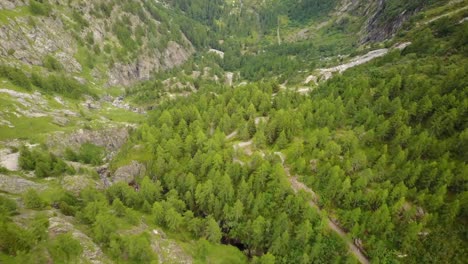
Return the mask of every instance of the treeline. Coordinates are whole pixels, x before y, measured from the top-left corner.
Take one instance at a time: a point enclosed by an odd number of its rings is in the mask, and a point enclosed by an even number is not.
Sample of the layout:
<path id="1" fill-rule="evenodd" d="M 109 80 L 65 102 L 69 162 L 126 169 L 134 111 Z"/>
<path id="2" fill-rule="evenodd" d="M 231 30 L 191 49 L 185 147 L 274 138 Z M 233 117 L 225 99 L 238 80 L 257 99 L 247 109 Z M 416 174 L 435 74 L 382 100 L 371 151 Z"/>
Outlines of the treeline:
<path id="1" fill-rule="evenodd" d="M 401 258 L 405 263 L 432 262 L 446 262 L 461 263 L 466 255 L 466 239 L 463 226 L 468 212 L 466 177 L 468 114 L 466 104 L 468 82 L 466 52 L 466 38 L 461 37 L 468 28 L 455 17 L 449 21 L 442 20 L 413 34 L 412 38 L 413 44 L 401 53 L 396 51 L 372 63 L 348 71 L 342 76 L 333 78 L 314 92 L 308 103 L 297 105 L 296 115 L 300 124 L 304 124 L 303 132 L 293 135 L 300 140 L 294 140 L 288 148 L 288 157 L 297 173 L 305 175 L 304 180 L 320 193 L 322 206 L 335 211 L 340 222 L 356 238 L 361 239 L 365 249 L 373 260 L 383 262 Z"/>
<path id="2" fill-rule="evenodd" d="M 85 94 L 94 95 L 94 93 L 85 85 L 80 83 L 72 77 L 65 76 L 64 74 L 56 74 L 52 73 L 47 76 L 40 75 L 37 73 L 33 72 L 30 77 L 24 73 L 21 69 L 5 65 L 0 65 L 0 76 L 9 80 L 16 85 L 27 90 L 31 90 L 33 86 L 46 93 L 56 93 L 70 98 L 77 99 Z M 51 64 L 57 66 L 56 64 Z"/>
<path id="3" fill-rule="evenodd" d="M 410 34 L 413 44 L 402 52 L 396 51 L 369 64 L 352 69 L 320 86 L 310 97 L 290 92 L 278 92 L 278 84 L 266 83 L 230 89 L 202 87 L 197 94 L 185 99 L 165 103 L 152 113 L 148 126 L 143 126 L 132 138 L 130 145 L 145 145 L 140 151 L 146 152 L 148 171 L 151 180 L 171 202 L 158 201 L 152 205 L 153 212 L 170 212 L 174 219 L 158 218 L 156 223 L 172 228 L 182 225 L 186 210 L 192 212 L 195 218 L 212 219 L 218 224 L 224 241 L 240 243 L 253 255 L 269 252 L 280 263 L 295 263 L 306 260 L 313 262 L 343 260 L 342 256 L 329 256 L 330 249 L 344 246 L 335 238 L 327 242 L 320 240 L 326 232 L 316 229 L 319 219 L 303 198 L 293 195 L 284 181 L 285 175 L 277 159 L 267 154 L 278 149 L 287 154 L 287 162 L 296 173 L 319 194 L 319 204 L 361 245 L 372 261 L 383 263 L 403 261 L 407 263 L 430 262 L 445 262 L 462 263 L 467 253 L 464 226 L 468 211 L 466 178 L 468 145 L 467 136 L 468 130 L 466 37 L 467 24 L 460 24 L 457 17 L 435 23 Z M 240 159 L 224 138 L 235 130 L 241 140 L 254 139 L 253 159 Z M 125 148 L 119 158 L 132 157 L 131 148 Z M 257 117 L 263 117 L 269 121 L 254 125 Z M 310 218 L 297 213 L 294 208 L 298 208 Z M 241 217 L 235 218 L 236 211 L 242 211 Z M 304 234 L 313 234 L 305 239 L 300 237 Z M 256 150 L 265 152 L 263 159 Z"/>
<path id="4" fill-rule="evenodd" d="M 73 167 L 67 165 L 62 159 L 51 153 L 46 151 L 37 149 L 31 150 L 27 147 L 22 147 L 20 150 L 19 164 L 22 169 L 28 171 L 34 171 L 36 176 L 40 178 L 52 177 L 56 177 L 61 175 L 65 173 L 72 174 L 76 173 Z"/>
<path id="5" fill-rule="evenodd" d="M 184 230 L 191 233 L 194 237 L 203 237 L 212 242 L 221 242 L 236 245 L 251 257 L 262 256 L 266 259 L 274 258 L 277 263 L 343 262 L 351 260 L 342 241 L 321 224 L 321 219 L 317 212 L 308 205 L 308 197 L 295 195 L 286 182 L 285 172 L 277 156 L 273 155 L 263 158 L 257 155 L 246 166 L 234 160 L 235 153 L 230 143 L 226 142 L 225 135 L 238 130 L 241 136 L 247 139 L 255 135 L 255 117 L 277 111 L 271 103 L 271 94 L 279 88 L 274 84 L 263 84 L 230 90 L 220 87 L 201 87 L 202 90 L 186 99 L 182 99 L 165 103 L 151 114 L 149 125 L 144 125 L 133 136 L 128 145 L 141 144 L 141 151 L 148 152 L 147 169 L 148 178 L 144 178 L 140 185 L 140 191 L 136 194 L 123 194 L 123 191 L 111 191 L 118 186 L 111 187 L 110 191 L 116 195 L 112 197 L 112 203 L 122 202 L 125 206 L 152 213 L 155 223 L 174 231 Z M 131 148 L 124 148 L 117 160 L 133 156 Z M 132 193 L 130 188 L 124 185 L 117 188 L 129 189 L 125 193 Z M 287 125 L 277 123 L 279 127 Z M 289 123 L 286 117 L 283 121 Z"/>

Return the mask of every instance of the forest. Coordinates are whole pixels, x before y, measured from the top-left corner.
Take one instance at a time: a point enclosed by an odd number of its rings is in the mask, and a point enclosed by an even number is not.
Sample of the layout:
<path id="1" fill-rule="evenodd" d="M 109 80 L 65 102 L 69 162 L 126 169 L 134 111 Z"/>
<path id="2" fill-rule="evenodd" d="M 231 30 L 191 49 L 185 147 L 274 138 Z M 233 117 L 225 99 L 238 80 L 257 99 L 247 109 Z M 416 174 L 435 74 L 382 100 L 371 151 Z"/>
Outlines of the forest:
<path id="1" fill-rule="evenodd" d="M 358 38 L 342 43 L 342 38 L 353 34 L 350 28 L 340 30 L 332 26 L 323 39 L 280 44 L 272 40 L 281 17 L 291 22 L 291 27 L 305 24 L 331 11 L 338 2 L 317 0 L 249 2 L 256 12 L 231 16 L 226 2 L 215 0 L 169 0 L 164 2 L 181 12 L 160 11 L 158 3 L 146 3 L 150 15 L 162 21 L 176 21 L 170 28 L 180 28 L 195 47 L 200 49 L 219 48 L 225 51 L 224 58 L 196 54 L 186 64 L 125 89 L 125 94 L 134 104 L 151 105 L 142 124 L 132 130 L 127 141 L 110 159 L 109 170 L 113 173 L 123 164 L 138 160 L 147 170 L 130 183 L 118 182 L 101 189 L 88 187 L 77 194 L 58 187 L 52 191 L 27 190 L 19 198 L 26 209 L 40 211 L 50 207 L 73 219 L 113 263 L 160 263 L 150 235 L 158 228 L 183 242 L 194 258 L 194 263 L 211 263 L 206 253 L 218 245 L 230 245 L 234 253 L 218 263 L 360 263 L 348 247 L 353 244 L 369 263 L 465 263 L 468 257 L 467 221 L 468 217 L 468 23 L 460 23 L 460 17 L 440 19 L 432 23 L 422 24 L 397 36 L 397 40 L 383 44 L 389 47 L 404 40 L 410 44 L 404 49 L 391 49 L 386 55 L 315 84 L 308 84 L 309 93 L 303 94 L 282 85 L 293 78 L 301 79 L 303 68 L 313 70 L 320 66 L 317 59 L 353 50 Z M 49 237 L 50 217 L 39 212 L 27 226 L 13 221 L 20 211 L 15 199 L 0 194 L 0 263 L 79 263 L 79 257 L 86 249 L 69 233 Z M 41 179 L 87 174 L 97 181 L 102 179 L 95 169 L 104 164 L 107 158 L 105 148 L 86 142 L 76 149 L 66 148 L 61 156 L 54 154 L 45 143 L 32 150 L 25 146 L 18 149 L 20 169 Z M 0 77 L 27 91 L 36 90 L 77 100 L 86 95 L 97 96 L 90 88 L 63 73 L 63 65 L 52 58 L 46 58 L 43 63 L 50 75 L 28 74 L 12 66 L 0 65 Z M 193 82 L 194 93 L 163 101 L 164 81 L 176 75 L 180 82 L 193 80 L 183 74 L 208 66 L 214 73 L 237 72 L 246 82 L 231 86 L 210 79 Z M 122 48 L 122 57 L 131 58 L 135 50 L 147 43 L 131 37 L 130 17 L 121 17 L 111 26 Z M 414 4 L 391 0 L 384 10 L 383 22 L 404 10 L 414 10 L 421 7 L 421 0 Z M 47 14 L 49 6 L 32 0 L 31 8 L 39 15 Z M 305 185 L 300 192 L 290 185 L 293 177 Z M 70 164 L 83 163 L 91 169 L 77 170 Z M 129 1 L 124 7 L 137 13 L 138 8 Z M 104 4 L 97 12 L 110 16 Z M 153 44 L 159 49 L 165 40 L 157 39 Z M 329 227 L 332 222 L 344 235 Z M 143 39 L 148 32 L 140 29 L 140 35 Z M 13 172 L 1 169 L 0 173 L 9 175 Z M 129 232 L 141 228 L 143 232 Z"/>
<path id="2" fill-rule="evenodd" d="M 321 262 L 325 253 L 318 250 L 333 243 L 333 238 L 314 240 L 324 235 L 311 210 L 303 208 L 311 218 L 296 215 L 291 204 L 280 210 L 276 201 L 290 202 L 286 190 L 282 190 L 285 173 L 275 152 L 287 153 L 286 163 L 320 196 L 319 204 L 347 230 L 353 239 L 359 239 L 368 256 L 376 263 L 399 262 L 398 256 L 406 256 L 404 263 L 433 262 L 462 262 L 466 254 L 466 224 L 468 204 L 466 189 L 468 136 L 466 25 L 457 25 L 455 20 L 444 19 L 412 34 L 411 45 L 401 52 L 395 51 L 367 65 L 355 68 L 321 85 L 309 97 L 280 90 L 276 82 L 262 82 L 233 89 L 222 87 L 203 87 L 195 96 L 164 104 L 152 113 L 148 123 L 135 134 L 129 146 L 144 144 L 150 176 L 163 188 L 182 201 L 178 214 L 188 210 L 196 217 L 213 217 L 219 224 L 224 241 L 240 242 L 249 249 L 249 254 L 271 252 L 278 263 Z M 235 142 L 253 140 L 252 155 L 242 155 L 238 149 L 230 149 L 226 135 L 236 134 Z M 297 241 L 308 241 L 301 250 L 278 250 L 289 248 L 297 249 L 294 234 L 315 234 Z M 276 227 L 278 216 L 288 220 L 283 228 Z M 243 208 L 241 216 L 230 219 L 236 207 Z M 120 153 L 124 159 L 133 155 L 130 147 Z M 263 240 L 247 236 L 261 232 Z M 310 231 L 295 230 L 305 226 L 313 227 Z M 334 255 L 338 262 L 345 261 L 344 256 Z M 297 206 L 305 206 L 305 201 L 298 201 Z M 287 212 L 283 217 L 272 212 Z M 311 224 L 301 225 L 304 220 Z M 344 247 L 338 243 L 334 247 Z"/>

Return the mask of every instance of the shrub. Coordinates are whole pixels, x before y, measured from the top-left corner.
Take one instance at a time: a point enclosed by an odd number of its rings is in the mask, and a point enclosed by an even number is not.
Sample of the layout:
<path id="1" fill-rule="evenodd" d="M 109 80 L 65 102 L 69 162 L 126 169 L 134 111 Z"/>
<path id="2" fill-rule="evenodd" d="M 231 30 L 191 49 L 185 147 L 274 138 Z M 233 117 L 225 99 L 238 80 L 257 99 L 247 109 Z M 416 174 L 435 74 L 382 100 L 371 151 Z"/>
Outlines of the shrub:
<path id="1" fill-rule="evenodd" d="M 16 212 L 17 206 L 16 202 L 6 197 L 2 196 L 0 196 L 0 215 L 8 215 L 12 214 Z"/>
<path id="2" fill-rule="evenodd" d="M 49 251 L 55 263 L 69 263 L 76 259 L 80 256 L 83 251 L 83 249 L 79 241 L 73 238 L 69 232 L 65 234 L 60 234 L 52 241 L 48 247 L 48 251 Z"/>
<path id="3" fill-rule="evenodd" d="M 44 208 L 45 204 L 45 203 L 41 197 L 39 195 L 35 189 L 28 189 L 23 195 L 23 201 L 26 207 L 26 208 L 33 209 L 40 209 Z"/>
<path id="4" fill-rule="evenodd" d="M 36 73 L 32 73 L 31 80 L 33 85 L 34 85 L 43 91 L 47 93 L 58 93 L 66 97 L 70 98 L 79 99 L 84 93 L 92 95 L 94 94 L 88 89 L 88 87 L 80 83 L 76 80 L 72 78 L 66 76 L 62 74 L 58 75 L 52 74 L 47 77 L 42 77 Z"/>
<path id="5" fill-rule="evenodd" d="M 33 0 L 30 0 L 30 7 L 29 5 L 30 12 L 34 15 L 47 16 L 50 14 L 51 10 L 51 6 L 48 4 Z"/>
<path id="6" fill-rule="evenodd" d="M 51 153 L 47 153 L 36 150 L 31 152 L 27 147 L 23 147 L 20 152 L 19 163 L 22 169 L 31 171 L 34 170 L 37 177 L 41 178 L 57 176 L 66 173 L 70 174 L 74 174 L 75 170 L 71 167 L 66 164 L 63 160 Z"/>
<path id="7" fill-rule="evenodd" d="M 44 67 L 52 71 L 61 71 L 65 68 L 63 66 L 57 59 L 50 55 L 48 55 L 44 58 L 43 63 Z"/>
<path id="8" fill-rule="evenodd" d="M 78 25 L 78 29 L 81 30 L 89 26 L 89 22 L 85 19 L 83 17 L 80 13 L 75 10 L 74 10 L 72 14 L 72 17 L 77 24 Z"/>
<path id="9" fill-rule="evenodd" d="M 103 148 L 90 143 L 85 143 L 81 145 L 81 146 L 78 153 L 75 152 L 69 148 L 68 147 L 65 151 L 65 158 L 68 160 L 72 161 L 85 163 L 87 164 L 98 165 L 102 164 L 105 154 Z"/>
<path id="10" fill-rule="evenodd" d="M 15 224 L 10 222 L 4 222 L 0 221 L 0 246 L 1 252 L 11 255 L 17 254 L 20 251 L 25 251 L 29 250 L 32 246 L 33 241 L 31 233 Z"/>
<path id="11" fill-rule="evenodd" d="M 8 79 L 14 84 L 25 89 L 30 90 L 31 88 L 31 83 L 28 77 L 23 71 L 17 68 L 12 67 L 4 65 L 0 65 L 0 77 L 3 77 Z"/>
<path id="12" fill-rule="evenodd" d="M 33 156 L 31 151 L 27 147 L 23 146 L 20 151 L 19 162 L 20 167 L 25 170 L 34 170 L 36 162 L 36 161 Z"/>

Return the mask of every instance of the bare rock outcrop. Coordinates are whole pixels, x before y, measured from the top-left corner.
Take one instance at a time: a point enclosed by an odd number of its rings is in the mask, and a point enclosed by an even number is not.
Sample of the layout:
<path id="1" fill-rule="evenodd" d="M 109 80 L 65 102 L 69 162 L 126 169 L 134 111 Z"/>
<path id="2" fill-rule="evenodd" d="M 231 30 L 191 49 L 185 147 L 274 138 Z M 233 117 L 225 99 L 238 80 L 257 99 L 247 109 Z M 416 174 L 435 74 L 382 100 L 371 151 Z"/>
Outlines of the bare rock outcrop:
<path id="1" fill-rule="evenodd" d="M 94 180 L 88 176 L 86 175 L 66 175 L 61 181 L 61 183 L 64 189 L 73 193 L 76 195 L 79 195 L 81 191 L 87 188 L 88 187 L 90 187 L 98 189 L 103 189 L 103 184 L 99 181 Z"/>
<path id="2" fill-rule="evenodd" d="M 76 148 L 85 143 L 91 143 L 98 146 L 106 148 L 108 151 L 113 152 L 118 150 L 126 141 L 129 135 L 129 128 L 125 127 L 112 127 L 107 129 L 99 130 L 89 130 L 81 129 L 74 133 L 67 135 L 61 133 L 57 133 L 51 136 L 48 141 L 48 145 L 51 147 L 62 146 L 66 146 Z"/>
<path id="3" fill-rule="evenodd" d="M 13 9 L 17 7 L 22 6 L 26 3 L 25 2 L 20 0 L 0 0 L 0 9 L 9 9 L 7 10 Z"/>
<path id="4" fill-rule="evenodd" d="M 142 164 L 138 162 L 134 161 L 132 161 L 132 163 L 126 166 L 121 167 L 116 170 L 112 177 L 114 183 L 119 182 L 124 182 L 131 183 L 135 181 L 137 177 L 143 176 L 146 170 L 145 166 Z"/>
<path id="5" fill-rule="evenodd" d="M 0 167 L 3 167 L 11 171 L 18 171 L 19 169 L 19 152 L 12 152 L 11 150 L 7 149 L 3 149 L 1 150 L 0 151 Z"/>
<path id="6" fill-rule="evenodd" d="M 362 43 L 371 42 L 376 42 L 383 41 L 390 38 L 394 36 L 403 25 L 407 21 L 417 12 L 421 9 L 423 4 L 414 8 L 410 9 L 406 9 L 397 15 L 389 18 L 385 18 L 385 13 L 388 6 L 387 2 L 390 2 L 387 0 L 378 0 L 375 5 L 373 15 L 369 16 L 364 29 L 365 33 L 362 39 Z"/>
<path id="7" fill-rule="evenodd" d="M 114 22 L 108 17 L 128 17 L 132 40 L 136 38 L 137 28 L 142 28 L 146 31 L 149 23 L 141 18 L 140 14 L 135 14 L 127 10 L 120 4 L 113 5 L 108 16 L 97 15 L 96 6 L 108 3 L 102 0 L 90 1 L 76 1 L 54 0 L 49 2 L 51 8 L 50 14 L 45 16 L 33 16 L 24 14 L 20 12 L 16 15 L 7 16 L 4 22 L 0 23 L 0 63 L 5 63 L 16 67 L 33 66 L 44 66 L 45 57 L 51 56 L 56 59 L 63 67 L 64 72 L 75 75 L 82 73 L 84 67 L 92 68 L 91 75 L 94 81 L 105 82 L 112 86 L 116 85 L 127 86 L 137 81 L 148 80 L 153 73 L 178 66 L 185 62 L 193 53 L 194 49 L 190 41 L 180 32 L 168 32 L 171 36 L 180 35 L 165 42 L 158 42 L 158 49 L 151 45 L 148 38 L 143 38 L 138 48 L 130 58 L 115 60 L 115 56 L 110 60 L 102 62 L 89 63 L 94 55 L 104 52 L 110 53 L 114 50 L 121 49 L 123 45 L 117 34 L 112 28 Z M 25 0 L 0 0 L 0 10 L 5 9 L 11 10 L 29 3 Z M 146 18 L 155 23 L 163 23 L 158 21 L 150 14 L 142 0 L 138 0 L 134 2 L 139 5 Z M 92 43 L 90 48 L 85 50 L 79 48 L 78 40 L 84 40 L 88 43 Z M 70 27 L 79 23 L 80 27 Z M 155 40 L 163 39 L 159 37 Z"/>
<path id="8" fill-rule="evenodd" d="M 43 184 L 41 184 L 22 178 L 18 176 L 10 175 L 4 175 L 0 174 L 0 191 L 1 191 L 14 194 L 20 194 L 30 189 L 42 190 L 46 188 Z"/>
<path id="9" fill-rule="evenodd" d="M 99 246 L 93 242 L 93 240 L 84 233 L 76 228 L 73 224 L 73 217 L 68 217 L 60 214 L 56 214 L 58 215 L 49 218 L 49 227 L 48 231 L 51 236 L 55 236 L 59 234 L 70 233 L 80 243 L 83 248 L 83 252 L 81 258 L 87 262 L 84 263 L 110 263 L 107 258 L 104 254 Z"/>
<path id="10" fill-rule="evenodd" d="M 108 85 L 112 86 L 115 85 L 122 85 L 127 86 L 137 81 L 150 79 L 152 73 L 172 68 L 182 64 L 191 56 L 194 51 L 192 46 L 188 44 L 189 47 L 187 48 L 173 41 L 170 41 L 166 49 L 161 53 L 154 53 L 150 55 L 142 55 L 134 62 L 126 64 L 120 63 L 116 63 L 109 73 L 109 78 Z"/>

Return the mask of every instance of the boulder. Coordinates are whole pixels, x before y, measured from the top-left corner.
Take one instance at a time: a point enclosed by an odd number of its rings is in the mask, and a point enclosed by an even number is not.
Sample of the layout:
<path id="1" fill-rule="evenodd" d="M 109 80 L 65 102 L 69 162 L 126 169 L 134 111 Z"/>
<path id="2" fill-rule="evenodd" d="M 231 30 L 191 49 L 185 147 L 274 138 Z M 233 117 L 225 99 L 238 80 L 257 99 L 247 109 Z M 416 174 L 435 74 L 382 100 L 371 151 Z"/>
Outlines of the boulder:
<path id="1" fill-rule="evenodd" d="M 119 182 L 133 183 L 138 177 L 143 176 L 146 170 L 144 165 L 136 161 L 132 161 L 131 165 L 124 166 L 117 169 L 112 177 L 112 179 L 114 183 Z"/>
<path id="2" fill-rule="evenodd" d="M 41 184 L 22 178 L 18 176 L 10 175 L 4 175 L 0 174 L 0 191 L 1 191 L 14 194 L 21 194 L 29 189 L 43 190 L 46 187 L 42 184 Z"/>

